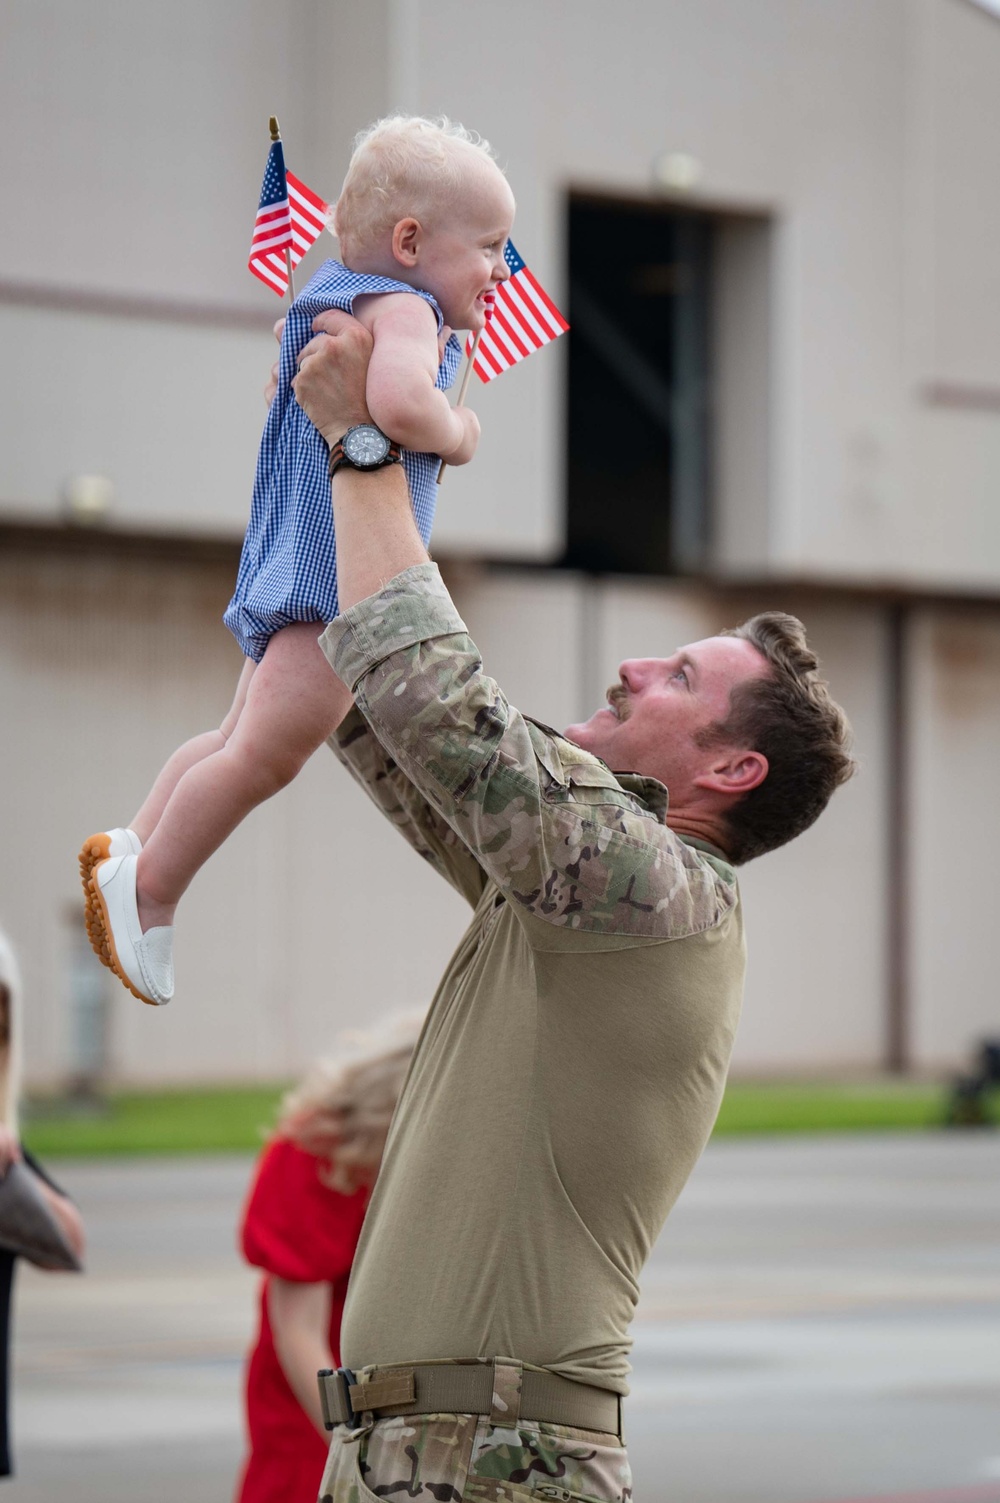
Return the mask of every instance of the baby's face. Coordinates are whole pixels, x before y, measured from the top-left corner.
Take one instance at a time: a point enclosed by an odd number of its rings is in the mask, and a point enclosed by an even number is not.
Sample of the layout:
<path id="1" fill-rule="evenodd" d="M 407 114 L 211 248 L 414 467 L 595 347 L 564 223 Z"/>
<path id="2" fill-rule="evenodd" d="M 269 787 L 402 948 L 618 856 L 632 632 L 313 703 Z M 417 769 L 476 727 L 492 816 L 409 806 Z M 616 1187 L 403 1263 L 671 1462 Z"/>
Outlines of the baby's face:
<path id="1" fill-rule="evenodd" d="M 433 294 L 440 306 L 446 323 L 453 329 L 481 330 L 486 320 L 487 295 L 509 276 L 503 253 L 513 222 L 515 206 L 513 196 L 504 176 L 486 159 L 468 173 L 463 189 L 452 201 L 442 204 L 430 224 L 423 227 L 415 276 L 421 287 Z"/>

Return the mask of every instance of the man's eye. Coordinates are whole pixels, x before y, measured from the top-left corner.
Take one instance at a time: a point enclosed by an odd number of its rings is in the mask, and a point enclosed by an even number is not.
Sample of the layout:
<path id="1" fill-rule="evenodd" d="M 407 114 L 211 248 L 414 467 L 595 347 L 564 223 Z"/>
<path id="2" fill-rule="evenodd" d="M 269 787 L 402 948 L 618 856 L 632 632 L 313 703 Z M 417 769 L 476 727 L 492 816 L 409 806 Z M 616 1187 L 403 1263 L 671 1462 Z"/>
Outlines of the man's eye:
<path id="1" fill-rule="evenodd" d="M 682 681 L 687 687 L 688 680 L 686 670 L 682 668 L 680 668 L 674 672 L 673 677 Z"/>

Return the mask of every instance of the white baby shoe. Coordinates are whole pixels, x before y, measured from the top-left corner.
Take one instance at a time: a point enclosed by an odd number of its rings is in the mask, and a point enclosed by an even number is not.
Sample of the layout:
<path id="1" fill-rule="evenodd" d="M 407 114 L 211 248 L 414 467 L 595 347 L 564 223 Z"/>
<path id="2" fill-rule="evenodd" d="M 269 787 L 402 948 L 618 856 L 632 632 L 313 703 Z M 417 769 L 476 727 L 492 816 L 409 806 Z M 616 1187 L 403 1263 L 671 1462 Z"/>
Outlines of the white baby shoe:
<path id="1" fill-rule="evenodd" d="M 119 827 L 96 833 L 85 841 L 79 853 L 79 866 L 85 904 L 85 925 L 93 947 L 104 964 L 112 968 L 109 956 L 102 951 L 99 941 L 94 940 L 94 907 L 95 901 L 91 887 L 91 878 L 95 868 L 100 862 L 112 857 L 130 854 L 137 855 L 143 846 L 139 838 L 131 829 Z"/>
<path id="2" fill-rule="evenodd" d="M 86 891 L 94 868 L 101 861 L 111 857 L 130 854 L 138 855 L 142 848 L 142 842 L 132 829 L 119 827 L 96 833 L 85 841 L 79 853 L 79 862 L 82 882 Z"/>
<path id="3" fill-rule="evenodd" d="M 91 904 L 88 916 L 88 934 L 95 951 L 138 999 L 153 1005 L 166 1005 L 173 996 L 173 926 L 155 927 L 142 934 L 136 896 L 137 853 L 111 856 L 97 863 L 90 881 Z"/>

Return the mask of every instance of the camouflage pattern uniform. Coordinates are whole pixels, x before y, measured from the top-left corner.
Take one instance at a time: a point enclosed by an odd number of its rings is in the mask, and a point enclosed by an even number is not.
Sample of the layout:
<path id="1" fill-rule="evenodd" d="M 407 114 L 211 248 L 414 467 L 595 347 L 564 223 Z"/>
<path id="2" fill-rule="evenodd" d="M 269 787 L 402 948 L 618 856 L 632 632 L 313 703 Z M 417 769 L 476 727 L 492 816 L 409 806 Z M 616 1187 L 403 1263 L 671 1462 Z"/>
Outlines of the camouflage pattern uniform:
<path id="1" fill-rule="evenodd" d="M 349 1431 L 345 1425 L 336 1429 L 321 1489 L 321 1503 L 370 1503 L 371 1498 L 417 1500 L 422 1503 L 516 1503 L 529 1499 L 551 1503 L 626 1503 L 632 1497 L 631 1478 L 625 1448 L 613 1435 L 522 1421 L 515 1430 L 494 1426 L 488 1417 L 465 1415 L 433 1415 L 382 1420 L 369 1429 Z"/>
<path id="2" fill-rule="evenodd" d="M 396 1112 L 355 1260 L 341 1334 L 342 1362 L 354 1369 L 446 1360 L 489 1361 L 499 1354 L 620 1395 L 627 1394 L 629 1334 L 644 1261 L 711 1130 L 721 1097 L 741 1003 L 745 955 L 736 874 L 721 852 L 666 826 L 667 790 L 653 778 L 612 772 L 602 761 L 516 710 L 489 676 L 433 564 L 411 567 L 329 625 L 320 642 L 337 675 L 355 692 L 355 706 L 331 740 L 332 749 L 398 831 L 471 905 L 474 916 L 435 994 Z M 383 1418 L 357 1432 L 335 1430 L 323 1493 L 333 1503 L 370 1499 L 557 1499 L 620 1503 L 632 1495 L 626 1456 L 617 1437 L 522 1422 L 506 1430 L 491 1417 Z"/>

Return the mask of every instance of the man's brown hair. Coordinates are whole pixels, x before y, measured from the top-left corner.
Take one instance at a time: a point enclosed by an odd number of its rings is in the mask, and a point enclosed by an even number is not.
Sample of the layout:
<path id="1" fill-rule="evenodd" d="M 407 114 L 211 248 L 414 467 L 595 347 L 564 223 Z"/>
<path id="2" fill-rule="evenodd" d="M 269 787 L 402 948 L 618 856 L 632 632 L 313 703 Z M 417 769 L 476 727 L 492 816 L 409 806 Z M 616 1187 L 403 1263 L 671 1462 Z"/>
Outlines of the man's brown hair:
<path id="1" fill-rule="evenodd" d="M 782 612 L 765 612 L 722 634 L 748 640 L 766 659 L 771 672 L 740 683 L 731 691 L 728 716 L 702 732 L 698 739 L 704 745 L 724 743 L 763 753 L 769 763 L 766 779 L 727 811 L 727 855 L 737 865 L 777 848 L 807 829 L 825 808 L 833 792 L 853 775 L 856 765 L 850 754 L 851 729 L 847 717 L 831 696 L 815 655 L 807 645 L 805 629 L 798 619 Z"/>

